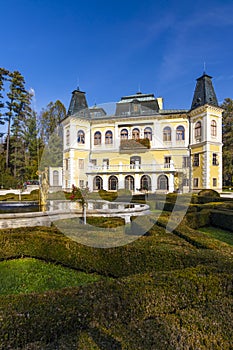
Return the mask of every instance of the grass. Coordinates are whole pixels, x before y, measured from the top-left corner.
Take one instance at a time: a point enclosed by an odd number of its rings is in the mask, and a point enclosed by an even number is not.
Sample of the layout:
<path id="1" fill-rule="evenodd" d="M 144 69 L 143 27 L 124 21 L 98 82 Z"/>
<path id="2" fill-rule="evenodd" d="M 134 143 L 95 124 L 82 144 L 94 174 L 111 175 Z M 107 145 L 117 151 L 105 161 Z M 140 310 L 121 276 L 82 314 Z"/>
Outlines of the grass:
<path id="1" fill-rule="evenodd" d="M 206 234 L 210 237 L 221 241 L 226 243 L 230 245 L 233 245 L 233 232 L 221 229 L 216 227 L 210 227 L 212 226 L 208 227 L 199 228 L 199 232 L 200 231 Z"/>
<path id="2" fill-rule="evenodd" d="M 0 262 L 0 277 L 1 275 L 0 294 L 3 295 L 9 294 L 30 293 L 34 292 L 41 293 L 53 289 L 59 289 L 67 287 L 73 287 L 83 285 L 89 283 L 98 281 L 101 277 L 96 274 L 89 274 L 82 272 L 73 270 L 62 266 L 44 262 L 33 258 L 20 258 L 22 259 L 9 260 Z"/>

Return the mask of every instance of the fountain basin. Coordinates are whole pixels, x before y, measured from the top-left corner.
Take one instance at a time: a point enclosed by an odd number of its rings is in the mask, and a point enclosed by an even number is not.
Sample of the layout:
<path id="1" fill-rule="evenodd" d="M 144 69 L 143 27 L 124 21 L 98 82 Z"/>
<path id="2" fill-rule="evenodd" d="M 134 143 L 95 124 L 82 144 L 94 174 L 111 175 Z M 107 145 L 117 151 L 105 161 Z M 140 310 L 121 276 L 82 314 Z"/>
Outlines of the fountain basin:
<path id="1" fill-rule="evenodd" d="M 69 219 L 67 218 L 83 217 L 82 205 L 78 202 L 63 201 L 57 200 L 52 201 L 48 201 L 48 208 L 45 212 L 39 211 L 34 211 L 25 212 L 25 208 L 29 209 L 29 205 L 22 205 L 22 202 L 15 202 L 15 208 L 24 212 L 16 212 L 1 214 L 0 217 L 0 228 L 14 228 L 21 227 L 44 226 L 51 226 L 52 223 L 58 220 Z M 150 212 L 148 204 L 143 204 L 119 202 L 109 202 L 101 200 L 87 202 L 87 216 L 100 217 L 100 216 L 107 217 L 123 217 L 126 223 L 130 222 L 130 217 L 133 216 L 148 215 Z M 4 203 L 6 208 L 8 203 Z M 21 207 L 16 205 L 21 203 Z M 37 204 L 37 210 L 38 208 L 38 202 Z"/>

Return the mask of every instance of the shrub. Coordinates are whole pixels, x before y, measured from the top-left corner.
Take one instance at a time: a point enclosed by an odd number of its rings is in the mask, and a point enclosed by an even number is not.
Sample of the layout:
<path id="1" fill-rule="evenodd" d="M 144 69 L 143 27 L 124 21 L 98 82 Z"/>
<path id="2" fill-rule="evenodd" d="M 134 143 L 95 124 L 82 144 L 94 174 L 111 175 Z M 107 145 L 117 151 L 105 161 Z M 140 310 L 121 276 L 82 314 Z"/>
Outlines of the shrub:
<path id="1" fill-rule="evenodd" d="M 211 225 L 214 226 L 218 227 L 231 231 L 233 231 L 233 216 L 232 211 L 227 212 L 229 211 L 213 210 L 215 211 L 211 211 L 210 218 Z"/>
<path id="2" fill-rule="evenodd" d="M 201 190 L 198 194 L 198 196 L 207 197 L 218 197 L 219 199 L 220 195 L 217 191 L 216 191 L 212 189 L 205 189 Z"/>
<path id="3" fill-rule="evenodd" d="M 102 189 L 98 191 L 99 195 L 101 198 L 101 199 L 109 201 L 113 201 L 116 200 L 117 196 L 117 192 L 107 191 Z"/>

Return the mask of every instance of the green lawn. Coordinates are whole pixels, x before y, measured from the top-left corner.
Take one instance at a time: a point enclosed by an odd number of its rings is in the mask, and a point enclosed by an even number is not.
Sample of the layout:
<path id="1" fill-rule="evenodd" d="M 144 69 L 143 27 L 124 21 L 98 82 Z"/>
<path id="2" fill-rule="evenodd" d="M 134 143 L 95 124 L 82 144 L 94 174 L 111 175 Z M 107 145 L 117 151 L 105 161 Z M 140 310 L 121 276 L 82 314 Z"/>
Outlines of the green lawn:
<path id="1" fill-rule="evenodd" d="M 198 230 L 205 233 L 210 237 L 217 239 L 230 245 L 233 245 L 233 232 L 229 231 L 214 227 L 201 227 L 203 228 L 199 228 Z"/>
<path id="2" fill-rule="evenodd" d="M 53 289 L 58 289 L 73 286 L 71 287 L 82 285 L 99 280 L 101 278 L 96 274 L 89 274 L 71 269 L 62 266 L 44 262 L 36 259 L 28 258 L 19 259 L 4 261 L 0 262 L 0 274 L 1 278 L 0 291 L 0 295 L 39 292 L 39 293 Z"/>

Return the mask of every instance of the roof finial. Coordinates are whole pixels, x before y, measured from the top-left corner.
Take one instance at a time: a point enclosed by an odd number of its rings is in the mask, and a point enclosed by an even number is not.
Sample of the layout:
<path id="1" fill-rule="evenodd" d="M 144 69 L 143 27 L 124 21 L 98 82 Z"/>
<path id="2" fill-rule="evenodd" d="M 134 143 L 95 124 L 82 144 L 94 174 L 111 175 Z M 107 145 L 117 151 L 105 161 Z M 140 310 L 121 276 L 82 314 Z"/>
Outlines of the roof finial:
<path id="1" fill-rule="evenodd" d="M 138 85 L 138 90 L 137 94 L 141 94 L 140 83 Z"/>
<path id="2" fill-rule="evenodd" d="M 206 62 L 204 61 L 203 67 L 204 65 L 204 71 L 203 73 L 205 76 L 206 72 Z"/>
<path id="3" fill-rule="evenodd" d="M 77 78 L 77 90 L 80 91 L 80 87 L 79 86 L 80 84 L 79 79 L 79 75 Z"/>

